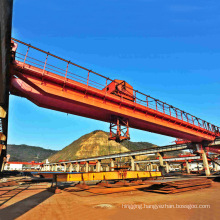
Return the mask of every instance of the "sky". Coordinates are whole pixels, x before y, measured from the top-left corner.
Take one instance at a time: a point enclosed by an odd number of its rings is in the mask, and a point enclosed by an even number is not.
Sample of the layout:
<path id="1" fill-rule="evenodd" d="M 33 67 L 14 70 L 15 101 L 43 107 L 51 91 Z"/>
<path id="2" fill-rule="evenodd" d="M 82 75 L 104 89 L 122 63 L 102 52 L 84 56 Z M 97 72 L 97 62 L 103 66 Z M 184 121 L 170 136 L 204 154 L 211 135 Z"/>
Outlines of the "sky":
<path id="1" fill-rule="evenodd" d="M 46 0 L 14 0 L 13 13 L 12 36 L 20 40 L 74 62 L 113 79 L 122 79 L 131 84 L 134 88 L 214 124 L 220 127 L 220 77 L 219 71 L 220 45 L 219 41 L 220 37 L 220 2 L 216 0 L 184 0 L 180 1 L 172 0 L 80 0 Z M 82 135 L 97 130 L 109 131 L 110 124 L 90 119 L 41 108 L 35 105 L 26 99 L 10 95 L 8 144 L 24 144 L 58 150 L 63 148 Z M 131 141 L 147 141 L 161 146 L 173 143 L 174 138 L 168 137 L 134 129 L 130 129 Z"/>

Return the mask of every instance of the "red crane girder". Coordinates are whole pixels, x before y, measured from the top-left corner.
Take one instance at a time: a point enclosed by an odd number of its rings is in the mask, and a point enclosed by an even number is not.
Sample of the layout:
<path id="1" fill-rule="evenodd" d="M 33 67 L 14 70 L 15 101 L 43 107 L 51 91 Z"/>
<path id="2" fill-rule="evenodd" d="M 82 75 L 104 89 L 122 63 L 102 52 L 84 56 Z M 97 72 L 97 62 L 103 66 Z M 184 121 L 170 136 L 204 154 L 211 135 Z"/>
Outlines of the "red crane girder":
<path id="1" fill-rule="evenodd" d="M 71 62 L 63 59 L 17 40 L 15 40 L 28 47 L 26 54 L 16 52 L 15 55 L 16 60 L 12 62 L 10 71 L 11 73 L 11 83 L 10 92 L 15 95 L 25 97 L 39 106 L 55 110 L 82 116 L 107 122 L 111 122 L 112 115 L 122 118 L 126 118 L 130 127 L 143 130 L 196 142 L 207 141 L 213 141 L 216 137 L 220 135 L 220 128 L 170 105 L 139 92 L 123 81 L 119 80 L 112 80 L 99 74 Z M 46 56 L 44 61 L 38 60 L 39 55 L 33 56 L 30 55 L 30 49 L 31 49 Z M 66 66 L 62 70 L 60 62 Z M 48 61 L 53 59 L 53 65 Z M 77 74 L 74 72 L 78 70 Z"/>

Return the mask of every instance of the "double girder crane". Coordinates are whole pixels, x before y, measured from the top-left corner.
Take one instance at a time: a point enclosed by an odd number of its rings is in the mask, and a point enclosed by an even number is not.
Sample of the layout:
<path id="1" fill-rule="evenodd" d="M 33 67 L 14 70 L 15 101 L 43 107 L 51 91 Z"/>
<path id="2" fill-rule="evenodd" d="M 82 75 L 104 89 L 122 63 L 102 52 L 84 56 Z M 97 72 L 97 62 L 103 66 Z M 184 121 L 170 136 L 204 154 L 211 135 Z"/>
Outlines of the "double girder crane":
<path id="1" fill-rule="evenodd" d="M 129 127 L 178 138 L 187 142 L 198 144 L 201 146 L 207 146 L 215 141 L 220 135 L 220 128 L 199 118 L 157 99 L 136 90 L 129 84 L 121 79 L 117 80 L 113 80 L 98 73 L 52 54 L 16 39 L 12 38 L 11 45 L 10 85 L 10 93 L 19 96 L 24 97 L 41 107 L 90 118 L 110 123 L 110 134 L 109 139 L 119 142 L 130 138 L 129 131 Z"/>

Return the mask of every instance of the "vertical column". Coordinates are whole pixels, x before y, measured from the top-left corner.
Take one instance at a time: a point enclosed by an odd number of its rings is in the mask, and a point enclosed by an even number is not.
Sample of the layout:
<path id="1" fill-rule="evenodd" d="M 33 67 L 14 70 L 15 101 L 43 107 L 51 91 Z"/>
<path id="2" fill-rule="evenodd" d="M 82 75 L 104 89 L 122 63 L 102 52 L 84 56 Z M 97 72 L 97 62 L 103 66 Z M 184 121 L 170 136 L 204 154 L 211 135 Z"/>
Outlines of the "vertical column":
<path id="1" fill-rule="evenodd" d="M 157 153 L 157 154 L 159 158 L 159 162 L 160 166 L 164 166 L 163 157 L 163 153 Z"/>
<path id="2" fill-rule="evenodd" d="M 73 172 L 73 165 L 74 164 L 70 163 L 69 168 L 69 172 Z"/>
<path id="3" fill-rule="evenodd" d="M 153 165 L 154 164 L 150 163 L 150 171 L 153 171 Z"/>
<path id="4" fill-rule="evenodd" d="M 110 165 L 111 169 L 111 171 L 114 171 L 114 163 L 115 159 L 110 159 L 111 161 Z"/>
<path id="5" fill-rule="evenodd" d="M 135 170 L 134 157 L 132 156 L 130 156 L 131 170 L 132 171 L 134 171 Z"/>
<path id="6" fill-rule="evenodd" d="M 109 170 L 109 165 L 107 165 L 106 168 L 106 172 L 110 171 Z"/>
<path id="7" fill-rule="evenodd" d="M 205 169 L 206 176 L 209 176 L 210 175 L 210 171 L 208 162 L 206 154 L 207 153 L 203 150 L 202 154 L 203 164 L 203 165 Z"/>
<path id="8" fill-rule="evenodd" d="M 100 172 L 101 170 L 101 161 L 98 160 L 96 163 L 96 172 Z"/>
<path id="9" fill-rule="evenodd" d="M 89 164 L 90 163 L 86 162 L 85 167 L 85 172 L 89 172 Z"/>
<path id="10" fill-rule="evenodd" d="M 139 165 L 138 163 L 135 164 L 136 170 L 137 171 L 139 171 L 140 170 Z"/>
<path id="11" fill-rule="evenodd" d="M 64 167 L 64 172 L 68 171 L 67 170 L 67 164 L 65 162 Z"/>
<path id="12" fill-rule="evenodd" d="M 166 164 L 166 172 L 169 173 L 169 165 L 167 161 Z"/>
<path id="13" fill-rule="evenodd" d="M 190 174 L 189 163 L 186 159 L 186 170 L 188 174 Z"/>
<path id="14" fill-rule="evenodd" d="M 76 172 L 80 172 L 80 167 L 79 163 L 76 163 Z"/>
<path id="15" fill-rule="evenodd" d="M 57 173 L 57 168 L 58 166 L 59 165 L 55 164 L 54 172 L 55 170 Z"/>

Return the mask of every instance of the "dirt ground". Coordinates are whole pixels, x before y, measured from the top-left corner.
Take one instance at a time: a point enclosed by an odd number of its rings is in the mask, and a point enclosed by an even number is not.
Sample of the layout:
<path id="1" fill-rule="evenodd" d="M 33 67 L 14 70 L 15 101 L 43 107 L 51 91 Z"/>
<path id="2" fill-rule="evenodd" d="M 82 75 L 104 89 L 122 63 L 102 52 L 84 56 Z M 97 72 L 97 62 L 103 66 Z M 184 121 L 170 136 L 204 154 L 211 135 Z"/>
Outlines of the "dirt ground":
<path id="1" fill-rule="evenodd" d="M 175 194 L 160 194 L 149 192 L 139 191 L 141 190 L 114 193 L 110 194 L 100 195 L 83 191 L 77 192 L 75 191 L 76 187 L 67 188 L 59 194 L 55 194 L 47 190 L 51 185 L 47 183 L 31 184 L 27 184 L 23 186 L 13 186 L 0 188 L 0 203 L 2 204 L 0 207 L 0 220 L 16 219 L 21 220 L 41 220 L 72 219 L 77 220 L 88 219 L 93 220 L 124 219 L 128 220 L 151 219 L 191 219 L 195 220 L 200 219 L 220 219 L 220 183 L 216 182 L 213 182 L 212 187 L 208 188 L 191 191 Z M 209 205 L 205 207 L 200 205 Z"/>

